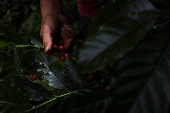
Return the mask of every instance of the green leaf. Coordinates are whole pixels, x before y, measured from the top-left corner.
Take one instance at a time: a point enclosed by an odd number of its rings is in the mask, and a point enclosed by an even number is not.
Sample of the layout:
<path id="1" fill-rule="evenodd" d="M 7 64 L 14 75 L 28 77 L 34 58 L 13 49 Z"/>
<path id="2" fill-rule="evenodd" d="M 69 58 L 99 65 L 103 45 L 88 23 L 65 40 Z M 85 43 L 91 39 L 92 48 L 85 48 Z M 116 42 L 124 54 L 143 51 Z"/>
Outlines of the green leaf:
<path id="1" fill-rule="evenodd" d="M 84 45 L 79 51 L 78 68 L 80 73 L 82 73 L 91 72 L 95 70 L 99 70 L 105 66 L 116 61 L 116 60 L 121 58 L 128 52 L 133 49 L 133 48 L 146 34 L 152 27 L 158 15 L 155 12 L 149 11 L 145 12 L 137 13 L 139 12 L 133 13 L 129 13 L 128 15 L 124 15 L 109 21 L 100 27 L 99 31 L 90 38 L 92 39 L 87 40 Z"/>
<path id="2" fill-rule="evenodd" d="M 0 87 L 1 85 L 0 89 L 1 93 L 0 94 L 0 112 L 3 113 L 25 113 L 29 106 L 30 106 L 29 102 L 27 98 L 21 90 L 16 87 L 12 84 L 10 84 L 2 80 L 0 80 Z"/>
<path id="3" fill-rule="evenodd" d="M 6 24 L 2 22 L 0 22 L 0 33 L 4 33 L 7 38 L 8 42 L 11 42 L 17 45 L 26 45 L 27 44 L 26 39 L 24 35 L 18 32 L 15 32 L 15 31 L 11 26 Z"/>
<path id="4" fill-rule="evenodd" d="M 22 75 L 23 73 L 22 65 L 20 60 L 18 56 L 17 55 L 16 49 L 14 52 L 14 63 L 15 71 L 15 75 Z"/>
<path id="5" fill-rule="evenodd" d="M 48 80 L 49 82 L 49 86 L 50 86 L 57 89 L 67 89 L 65 88 L 66 84 L 64 73 L 57 65 L 55 62 L 52 62 L 50 66 L 49 67 L 45 65 L 37 70 L 39 72 L 43 72 L 44 78 L 44 80 Z"/>
<path id="6" fill-rule="evenodd" d="M 35 61 L 36 57 L 38 53 L 38 49 L 31 49 L 33 50 L 28 50 L 23 53 L 20 57 L 22 64 L 24 67 L 29 67 L 33 65 Z"/>
<path id="7" fill-rule="evenodd" d="M 152 12 L 154 9 L 153 5 L 147 0 L 143 1 L 144 0 L 133 1 L 135 0 L 116 0 L 115 4 L 113 1 L 112 1 L 108 3 L 103 7 L 100 9 L 99 13 L 94 19 L 92 23 L 91 28 L 89 31 L 88 36 L 89 39 L 87 41 L 86 40 L 84 46 L 78 51 L 80 52 L 78 62 L 78 70 L 80 74 L 86 72 L 90 72 L 94 70 L 99 70 L 108 64 L 111 63 L 120 58 L 127 52 L 133 49 L 133 46 L 142 39 L 145 35 L 152 27 L 158 15 L 154 12 Z M 121 47 L 122 44 L 124 44 L 124 47 Z M 129 42 L 128 44 L 127 46 L 127 42 Z"/>
<path id="8" fill-rule="evenodd" d="M 39 32 L 41 28 L 41 24 L 39 23 L 41 23 L 41 19 L 42 19 L 39 11 L 35 11 L 35 9 L 34 11 L 33 10 L 33 9 L 28 9 L 31 10 L 32 10 L 34 12 L 30 12 L 29 13 L 27 16 L 26 20 L 22 23 L 21 22 L 22 26 L 22 31 L 24 28 L 24 34 L 25 32 L 30 34 L 31 33 L 37 33 L 35 34 L 39 33 Z M 35 6 L 36 8 L 38 5 L 38 3 L 32 2 Z M 24 5 L 26 5 L 31 6 L 27 4 L 27 3 Z M 23 4 L 25 3 L 21 3 L 19 4 Z"/>
<path id="9" fill-rule="evenodd" d="M 4 41 L 0 41 L 0 48 L 3 48 L 11 44 L 9 43 Z"/>
<path id="10" fill-rule="evenodd" d="M 45 76 L 44 79 L 45 80 L 49 81 L 49 86 L 50 86 L 56 89 L 64 89 L 62 88 L 67 89 L 65 88 L 66 84 L 64 73 L 59 67 L 55 61 L 55 58 L 57 58 L 43 53 L 39 53 L 37 56 L 36 61 L 42 66 L 38 69 L 36 70 L 39 72 L 43 72 L 41 73 Z"/>
<path id="11" fill-rule="evenodd" d="M 14 56 L 12 56 L 12 55 L 6 58 L 3 65 L 1 72 L 0 76 L 1 74 L 0 78 L 5 78 L 12 75 L 22 75 L 23 73 L 22 65 L 21 64 L 20 60 L 17 55 L 16 51 L 14 51 Z"/>
<path id="12" fill-rule="evenodd" d="M 4 63 L 4 58 L 5 60 L 4 55 L 4 53 L 2 51 L 0 54 L 0 73 L 2 68 L 2 67 Z"/>
<path id="13" fill-rule="evenodd" d="M 95 18 L 93 19 L 90 29 L 88 33 L 88 37 L 91 38 L 92 35 L 99 31 L 101 25 L 102 25 L 109 22 L 110 20 L 114 20 L 113 19 L 129 13 L 131 12 L 135 12 L 148 11 L 153 10 L 155 9 L 153 5 L 147 0 L 112 0 L 110 1 L 105 5 L 100 8 L 99 12 Z"/>
<path id="14" fill-rule="evenodd" d="M 45 105 L 44 105 L 41 107 L 37 109 L 37 113 L 57 113 L 57 110 L 59 109 L 56 108 L 58 105 L 57 101 L 54 101 L 49 103 Z"/>
<path id="15" fill-rule="evenodd" d="M 52 60 L 54 59 L 50 56 L 51 55 L 45 54 L 42 52 L 41 52 L 39 53 L 38 54 L 36 58 L 36 61 L 40 64 L 44 64 L 45 66 L 49 66 L 51 61 Z"/>
<path id="16" fill-rule="evenodd" d="M 81 83 L 82 83 L 82 82 L 77 73 L 77 66 L 76 62 L 72 60 L 72 59 L 68 54 L 65 61 L 65 65 L 67 72 L 68 76 L 72 82 Z"/>
<path id="17" fill-rule="evenodd" d="M 0 75 L 0 78 L 4 78 L 10 76 L 10 75 L 14 75 L 15 70 L 14 67 L 14 57 L 12 56 L 10 56 L 6 58 L 2 67 Z"/>
<path id="18" fill-rule="evenodd" d="M 34 46 L 41 47 L 45 47 L 43 45 L 43 41 L 41 37 L 38 35 L 32 35 L 30 36 L 31 42 Z"/>
<path id="19" fill-rule="evenodd" d="M 43 86 L 37 83 L 35 83 L 29 80 L 27 77 L 23 76 L 16 76 L 11 78 L 12 82 L 26 94 L 27 94 L 27 95 L 31 101 L 32 100 L 39 101 L 44 99 L 48 99 L 53 97 L 52 93 L 49 91 Z"/>
<path id="20" fill-rule="evenodd" d="M 43 86 L 48 90 L 50 91 L 55 90 L 53 87 L 49 86 L 49 81 L 47 80 L 36 80 L 32 82 L 40 84 Z"/>
<path id="21" fill-rule="evenodd" d="M 118 111 L 122 113 L 128 112 L 129 113 L 164 113 L 168 112 L 170 104 L 169 105 L 170 97 L 169 93 L 170 91 L 170 69 L 169 71 L 170 65 L 170 37 L 169 39 L 170 33 L 168 28 L 167 30 L 159 31 L 154 32 L 149 35 L 131 52 L 124 57 L 115 67 L 116 67 L 115 71 L 115 75 L 117 75 L 115 80 L 111 82 L 111 92 L 110 96 L 112 97 L 112 107 L 111 105 L 112 110 L 110 113 L 114 112 L 118 112 Z"/>
<path id="22" fill-rule="evenodd" d="M 59 67 L 61 69 L 65 72 L 66 72 L 65 63 L 57 59 L 56 61 L 55 59 L 55 61 Z"/>
<path id="23" fill-rule="evenodd" d="M 62 113 L 105 113 L 105 112 L 109 106 L 109 101 L 107 97 L 103 93 L 99 92 L 90 91 L 86 90 L 88 91 L 79 91 L 72 94 L 65 98 L 65 99 L 61 104 L 59 107 L 59 112 Z"/>
<path id="24" fill-rule="evenodd" d="M 6 39 L 5 35 L 0 33 L 0 48 L 6 47 L 7 46 L 11 44 L 6 40 Z"/>

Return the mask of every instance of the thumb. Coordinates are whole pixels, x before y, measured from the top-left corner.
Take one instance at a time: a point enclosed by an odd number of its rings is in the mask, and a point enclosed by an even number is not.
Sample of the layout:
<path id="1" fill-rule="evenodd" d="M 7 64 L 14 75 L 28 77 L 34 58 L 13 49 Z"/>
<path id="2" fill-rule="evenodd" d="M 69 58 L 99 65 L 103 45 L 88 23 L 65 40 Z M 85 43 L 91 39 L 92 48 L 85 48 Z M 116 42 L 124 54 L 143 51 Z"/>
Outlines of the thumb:
<path id="1" fill-rule="evenodd" d="M 52 49 L 52 45 L 47 45 L 45 48 L 45 52 L 43 53 L 48 54 L 50 53 Z"/>
<path id="2" fill-rule="evenodd" d="M 43 53 L 49 54 L 51 52 L 53 45 L 52 39 L 51 36 L 43 36 L 43 45 L 45 49 L 45 52 Z"/>

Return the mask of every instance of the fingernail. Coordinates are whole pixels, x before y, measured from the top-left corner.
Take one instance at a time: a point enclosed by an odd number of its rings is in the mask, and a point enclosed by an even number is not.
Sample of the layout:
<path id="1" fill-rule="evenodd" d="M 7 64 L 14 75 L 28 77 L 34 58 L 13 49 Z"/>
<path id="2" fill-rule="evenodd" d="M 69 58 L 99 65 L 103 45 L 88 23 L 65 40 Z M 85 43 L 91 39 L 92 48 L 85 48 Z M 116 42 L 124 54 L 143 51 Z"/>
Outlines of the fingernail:
<path id="1" fill-rule="evenodd" d="M 45 52 L 46 54 L 49 49 L 49 47 L 48 45 L 45 49 Z"/>

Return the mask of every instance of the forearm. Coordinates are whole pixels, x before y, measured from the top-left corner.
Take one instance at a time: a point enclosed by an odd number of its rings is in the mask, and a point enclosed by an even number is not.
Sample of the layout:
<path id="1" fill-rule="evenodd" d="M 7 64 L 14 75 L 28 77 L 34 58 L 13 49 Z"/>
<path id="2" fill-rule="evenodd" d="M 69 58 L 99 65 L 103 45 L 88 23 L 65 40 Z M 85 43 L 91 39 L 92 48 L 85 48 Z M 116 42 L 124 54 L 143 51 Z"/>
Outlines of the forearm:
<path id="1" fill-rule="evenodd" d="M 42 18 L 43 18 L 48 15 L 57 15 L 55 16 L 60 15 L 61 15 L 62 11 L 61 13 L 61 0 L 40 0 L 40 5 Z"/>

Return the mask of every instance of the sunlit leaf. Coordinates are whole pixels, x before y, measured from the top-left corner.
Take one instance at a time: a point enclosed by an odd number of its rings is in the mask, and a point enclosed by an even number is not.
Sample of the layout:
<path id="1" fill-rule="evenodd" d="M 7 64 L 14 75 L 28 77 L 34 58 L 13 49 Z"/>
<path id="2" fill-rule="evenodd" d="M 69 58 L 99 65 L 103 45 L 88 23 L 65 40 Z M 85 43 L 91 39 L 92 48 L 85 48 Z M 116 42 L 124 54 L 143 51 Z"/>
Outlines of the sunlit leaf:
<path id="1" fill-rule="evenodd" d="M 66 85 L 66 83 L 64 73 L 57 65 L 57 63 L 56 65 L 54 61 L 49 67 L 45 65 L 41 67 L 36 71 L 41 72 L 42 72 L 44 76 L 44 80 L 48 80 L 49 82 L 49 86 L 50 86 L 57 89 L 65 89 Z"/>

